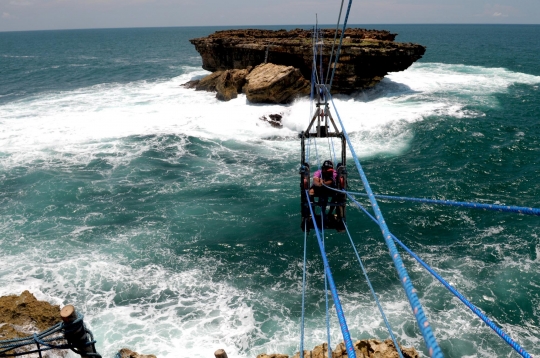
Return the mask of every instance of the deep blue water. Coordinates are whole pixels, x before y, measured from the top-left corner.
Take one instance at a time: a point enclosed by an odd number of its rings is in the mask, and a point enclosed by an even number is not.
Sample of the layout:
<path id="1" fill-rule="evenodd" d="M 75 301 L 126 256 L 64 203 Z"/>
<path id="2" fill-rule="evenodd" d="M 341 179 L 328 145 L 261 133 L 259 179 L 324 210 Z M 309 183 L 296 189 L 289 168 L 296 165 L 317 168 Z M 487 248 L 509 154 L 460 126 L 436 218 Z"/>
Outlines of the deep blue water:
<path id="1" fill-rule="evenodd" d="M 310 103 L 304 99 L 287 106 L 250 105 L 243 96 L 223 104 L 211 94 L 184 89 L 181 84 L 206 74 L 189 39 L 207 35 L 222 27 L 187 28 L 113 29 L 0 33 L 0 258 L 0 294 L 16 294 L 28 289 L 38 297 L 61 305 L 72 303 L 82 310 L 96 337 L 99 352 L 108 357 L 123 346 L 160 357 L 209 356 L 220 347 L 232 356 L 253 357 L 262 352 L 294 354 L 299 348 L 303 237 L 300 229 L 298 174 L 300 147 L 296 134 L 308 124 Z M 419 43 L 427 47 L 425 57 L 406 71 L 392 74 L 374 88 L 349 97 L 341 96 L 335 101 L 375 193 L 539 207 L 540 175 L 540 26 L 486 25 L 368 25 L 398 33 L 397 41 Z M 540 354 L 540 242 L 537 217 L 406 203 L 381 201 L 381 207 L 390 230 L 532 354 Z M 518 355 L 403 252 L 405 262 L 445 357 L 512 357 Z M 379 230 L 351 205 L 347 217 L 352 236 L 399 341 L 427 354 Z M 388 338 L 346 236 L 327 232 L 326 250 L 353 338 Z M 309 236 L 308 290 L 306 300 L 307 348 L 326 340 L 323 270 L 314 235 Z M 267 127 L 258 117 L 272 113 L 284 114 L 284 129 Z M 336 318 L 332 317 L 332 346 L 341 338 Z M 351 175 L 351 188 L 361 191 L 358 175 Z M 319 156 L 328 156 L 328 145 L 320 142 Z M 356 171 L 349 157 L 349 173 Z"/>

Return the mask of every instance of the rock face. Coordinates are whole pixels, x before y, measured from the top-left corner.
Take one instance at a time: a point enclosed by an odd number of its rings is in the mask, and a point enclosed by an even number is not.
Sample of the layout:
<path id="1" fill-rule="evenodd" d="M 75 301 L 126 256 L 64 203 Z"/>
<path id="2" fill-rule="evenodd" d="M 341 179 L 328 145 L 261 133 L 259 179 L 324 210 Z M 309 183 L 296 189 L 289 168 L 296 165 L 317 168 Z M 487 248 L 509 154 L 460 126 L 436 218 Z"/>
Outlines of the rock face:
<path id="1" fill-rule="evenodd" d="M 399 356 L 392 340 L 388 339 L 384 341 L 373 339 L 361 340 L 354 343 L 354 347 L 357 358 L 398 358 Z M 342 342 L 336 346 L 336 348 L 332 354 L 333 358 L 344 358 L 348 357 L 347 351 L 344 343 Z M 405 348 L 401 347 L 401 351 L 404 358 L 419 358 L 418 352 L 413 348 Z"/>
<path id="2" fill-rule="evenodd" d="M 245 30 L 228 30 L 215 32 L 209 36 L 190 40 L 202 57 L 203 68 L 211 72 L 254 67 L 267 62 L 284 66 L 292 66 L 298 69 L 305 80 L 310 81 L 313 59 L 312 32 L 303 29 L 273 31 L 267 30 L 249 29 Z M 348 28 L 345 32 L 339 60 L 332 86 L 332 92 L 349 94 L 360 89 L 372 87 L 390 72 L 403 71 L 424 55 L 425 47 L 415 44 L 394 42 L 396 34 L 389 33 L 391 32 Z M 322 30 L 322 62 L 325 76 L 328 68 L 334 37 L 334 30 Z M 335 44 L 337 49 L 340 32 Z"/>
<path id="3" fill-rule="evenodd" d="M 3 340 L 24 337 L 44 330 L 60 322 L 60 307 L 51 304 L 47 302 L 39 301 L 28 291 L 24 291 L 20 296 L 14 295 L 0 297 L 0 340 Z"/>
<path id="4" fill-rule="evenodd" d="M 399 355 L 391 339 L 388 339 L 384 341 L 373 339 L 367 340 L 359 340 L 354 343 L 354 349 L 357 358 L 398 358 Z M 317 346 L 311 351 L 305 350 L 302 358 L 328 358 L 328 347 L 327 343 Z M 348 354 L 344 343 L 340 342 L 332 352 L 332 358 L 347 358 Z M 418 352 L 413 348 L 407 348 L 401 347 L 401 351 L 404 358 L 419 358 Z M 288 355 L 276 354 L 269 355 L 265 353 L 257 356 L 257 358 L 288 358 Z M 300 354 L 298 351 L 293 358 L 300 358 Z"/>
<path id="5" fill-rule="evenodd" d="M 60 307 L 45 301 L 38 301 L 33 294 L 28 291 L 24 291 L 20 296 L 14 295 L 0 297 L 0 341 L 24 337 L 41 332 L 61 322 Z M 126 348 L 122 348 L 119 352 L 121 358 L 156 358 L 156 355 L 145 355 L 139 354 Z M 63 357 L 67 355 L 68 350 L 53 350 L 55 358 L 59 356 Z M 22 347 L 15 350 L 16 353 L 23 353 L 27 347 Z M 44 358 L 50 357 L 49 353 L 43 353 Z M 30 357 L 38 356 L 37 354 L 30 355 Z M 35 344 L 30 348 L 35 349 Z M 7 353 L 13 353 L 13 350 Z"/>
<path id="6" fill-rule="evenodd" d="M 60 307 L 51 304 L 47 302 L 39 301 L 28 291 L 24 291 L 20 296 L 14 295 L 0 297 L 0 341 L 26 337 L 49 328 L 60 322 Z M 7 352 L 9 354 L 22 354 L 36 348 L 35 344 L 30 346 L 23 346 Z M 54 357 L 64 357 L 68 354 L 66 350 L 54 350 Z M 49 353 L 44 353 L 43 357 L 50 357 Z M 38 357 L 34 353 L 31 357 Z"/>
<path id="7" fill-rule="evenodd" d="M 265 63 L 254 68 L 250 67 L 241 70 L 237 69 L 217 71 L 207 76 L 200 80 L 191 81 L 184 84 L 185 87 L 213 92 L 217 92 L 216 97 L 220 100 L 227 101 L 237 97 L 238 93 L 245 93 L 249 101 L 253 103 L 288 103 L 295 99 L 297 96 L 310 94 L 310 83 L 304 79 L 299 70 L 291 66 L 282 66 L 269 63 Z"/>
<path id="8" fill-rule="evenodd" d="M 245 69 L 239 70 L 236 69 L 232 70 L 228 70 L 223 72 L 217 81 L 216 86 L 217 98 L 221 100 L 226 101 L 237 97 L 237 94 L 241 92 L 243 87 L 246 82 L 246 77 L 249 73 L 249 69 Z"/>
<path id="9" fill-rule="evenodd" d="M 246 76 L 246 83 L 243 90 L 248 100 L 253 103 L 262 103 L 266 102 L 277 103 L 286 103 L 291 101 L 296 95 L 301 94 L 307 95 L 310 91 L 310 83 L 303 78 L 299 70 L 291 66 L 280 66 L 270 63 L 266 63 L 257 66 Z"/>
<path id="10" fill-rule="evenodd" d="M 282 113 L 280 114 L 269 114 L 267 118 L 267 116 L 263 116 L 259 118 L 261 120 L 270 124 L 272 127 L 277 128 L 282 128 L 283 126 L 282 121 L 283 115 Z"/>
<path id="11" fill-rule="evenodd" d="M 138 353 L 126 348 L 122 348 L 118 353 L 120 357 L 121 358 L 156 358 L 156 356 L 154 355 L 148 355 L 138 354 Z"/>
<path id="12" fill-rule="evenodd" d="M 242 90 L 242 88 L 246 81 L 246 77 L 250 69 L 245 69 L 243 70 L 235 70 L 217 71 L 207 76 L 200 80 L 196 80 L 187 82 L 182 86 L 189 88 L 194 88 L 200 91 L 202 90 L 212 92 L 217 92 L 216 97 L 223 101 L 228 101 L 236 97 Z"/>

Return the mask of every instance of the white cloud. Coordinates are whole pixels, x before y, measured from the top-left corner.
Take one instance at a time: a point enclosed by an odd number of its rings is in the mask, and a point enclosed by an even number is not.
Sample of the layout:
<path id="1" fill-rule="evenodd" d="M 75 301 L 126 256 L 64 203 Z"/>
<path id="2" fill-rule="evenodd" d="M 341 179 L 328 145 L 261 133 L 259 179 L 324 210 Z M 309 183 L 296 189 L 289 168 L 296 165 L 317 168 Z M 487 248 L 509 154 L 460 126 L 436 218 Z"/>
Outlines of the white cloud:
<path id="1" fill-rule="evenodd" d="M 520 11 L 516 7 L 512 6 L 496 4 L 484 4 L 484 12 L 483 16 L 487 18 L 496 18 L 500 20 L 504 18 L 512 17 L 515 18 L 520 15 Z"/>
<path id="2" fill-rule="evenodd" d="M 7 19 L 12 18 L 12 17 L 9 13 L 5 12 L 3 12 L 1 16 L 2 18 Z"/>

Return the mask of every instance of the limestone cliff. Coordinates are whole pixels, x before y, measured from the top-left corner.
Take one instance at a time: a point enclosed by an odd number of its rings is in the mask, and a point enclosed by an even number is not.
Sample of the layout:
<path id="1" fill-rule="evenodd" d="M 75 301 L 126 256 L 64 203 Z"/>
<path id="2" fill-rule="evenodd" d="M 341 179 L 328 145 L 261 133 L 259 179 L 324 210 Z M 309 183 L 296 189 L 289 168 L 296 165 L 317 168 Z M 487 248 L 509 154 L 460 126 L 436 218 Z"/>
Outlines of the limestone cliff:
<path id="1" fill-rule="evenodd" d="M 202 57 L 203 68 L 211 72 L 254 67 L 265 62 L 286 66 L 292 66 L 298 69 L 306 80 L 310 81 L 313 61 L 313 53 L 312 32 L 303 29 L 273 31 L 269 30 L 247 29 L 218 31 L 206 37 L 190 40 Z M 339 62 L 337 66 L 332 88 L 333 93 L 350 93 L 362 89 L 372 87 L 390 72 L 403 71 L 424 55 L 425 47 L 415 44 L 394 42 L 396 35 L 386 31 L 369 30 L 350 28 L 345 31 Z M 322 60 L 324 69 L 328 68 L 335 30 L 322 30 L 323 53 Z M 340 32 L 335 44 L 337 49 Z"/>

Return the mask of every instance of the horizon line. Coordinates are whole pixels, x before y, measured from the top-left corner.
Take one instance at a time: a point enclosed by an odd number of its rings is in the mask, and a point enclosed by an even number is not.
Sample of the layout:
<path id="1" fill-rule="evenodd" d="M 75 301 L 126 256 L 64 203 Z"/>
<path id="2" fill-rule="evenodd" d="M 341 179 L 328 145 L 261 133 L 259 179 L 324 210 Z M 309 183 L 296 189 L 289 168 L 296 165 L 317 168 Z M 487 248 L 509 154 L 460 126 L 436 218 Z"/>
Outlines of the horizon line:
<path id="1" fill-rule="evenodd" d="M 98 30 L 121 29 L 151 29 L 174 28 L 203 28 L 207 27 L 226 28 L 236 28 L 234 27 L 255 29 L 263 27 L 276 27 L 283 26 L 287 27 L 294 26 L 315 26 L 312 24 L 281 24 L 275 25 L 267 24 L 265 25 L 202 25 L 180 26 L 144 26 L 122 27 L 96 27 L 74 28 L 43 29 L 25 30 L 0 30 L 0 33 L 13 32 L 28 32 L 51 31 L 62 31 L 85 30 Z M 360 25 L 363 26 L 385 26 L 389 25 L 392 26 L 397 25 L 402 26 L 427 25 L 431 26 L 436 25 L 447 25 L 458 26 L 462 25 L 489 26 L 540 26 L 540 24 L 530 23 L 369 23 L 363 24 L 359 23 L 357 24 L 349 24 L 348 28 L 352 26 Z M 319 27 L 324 26 L 328 26 L 335 27 L 335 24 L 318 24 Z"/>

